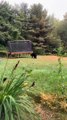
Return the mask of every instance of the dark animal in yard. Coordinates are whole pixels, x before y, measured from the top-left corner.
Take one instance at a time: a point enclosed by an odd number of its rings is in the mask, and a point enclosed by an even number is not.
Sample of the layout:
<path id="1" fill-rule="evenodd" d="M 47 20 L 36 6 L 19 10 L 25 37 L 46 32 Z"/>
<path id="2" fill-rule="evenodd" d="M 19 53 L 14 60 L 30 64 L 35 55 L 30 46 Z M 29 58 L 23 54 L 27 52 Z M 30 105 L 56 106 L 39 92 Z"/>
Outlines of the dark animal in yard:
<path id="1" fill-rule="evenodd" d="M 32 53 L 31 56 L 33 58 L 37 58 L 37 54 L 36 53 Z"/>

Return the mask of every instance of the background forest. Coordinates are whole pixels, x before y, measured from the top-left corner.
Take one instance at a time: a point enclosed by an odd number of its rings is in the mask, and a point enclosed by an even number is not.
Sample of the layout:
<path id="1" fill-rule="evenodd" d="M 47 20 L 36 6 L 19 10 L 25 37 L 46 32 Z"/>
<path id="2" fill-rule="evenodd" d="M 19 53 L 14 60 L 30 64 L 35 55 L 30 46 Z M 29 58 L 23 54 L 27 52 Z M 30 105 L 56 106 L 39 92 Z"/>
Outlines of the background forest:
<path id="1" fill-rule="evenodd" d="M 46 9 L 45 10 L 41 4 L 33 4 L 32 6 L 28 7 L 29 6 L 25 3 L 22 3 L 19 7 L 19 5 L 12 6 L 10 5 L 6 2 L 0 2 L 0 50 L 7 48 L 7 41 L 12 40 L 31 40 L 33 44 L 33 48 L 36 53 L 37 51 L 37 54 L 56 54 L 60 50 L 63 55 L 67 55 L 67 13 L 65 13 L 64 18 L 63 20 L 56 19 L 52 14 L 52 16 L 48 15 L 48 13 Z"/>

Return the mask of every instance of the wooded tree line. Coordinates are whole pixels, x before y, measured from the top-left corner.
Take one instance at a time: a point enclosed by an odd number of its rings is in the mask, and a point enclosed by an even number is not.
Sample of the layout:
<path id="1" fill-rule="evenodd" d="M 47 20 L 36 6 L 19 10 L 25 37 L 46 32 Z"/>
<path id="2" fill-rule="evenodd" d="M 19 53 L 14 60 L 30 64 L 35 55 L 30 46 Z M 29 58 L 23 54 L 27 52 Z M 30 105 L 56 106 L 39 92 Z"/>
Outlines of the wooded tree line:
<path id="1" fill-rule="evenodd" d="M 26 3 L 22 3 L 20 6 L 16 5 L 14 7 L 10 5 L 6 2 L 0 2 L 0 46 L 4 46 L 7 47 L 7 41 L 10 40 L 31 40 L 33 44 L 33 47 L 34 51 L 40 54 L 56 53 L 59 50 L 61 50 L 62 54 L 66 54 L 67 52 L 67 14 L 65 14 L 64 19 L 61 21 L 53 17 L 55 16 L 51 15 L 53 16 L 48 16 L 47 10 L 43 8 L 44 7 L 40 4 L 34 4 L 28 8 L 28 5 Z"/>

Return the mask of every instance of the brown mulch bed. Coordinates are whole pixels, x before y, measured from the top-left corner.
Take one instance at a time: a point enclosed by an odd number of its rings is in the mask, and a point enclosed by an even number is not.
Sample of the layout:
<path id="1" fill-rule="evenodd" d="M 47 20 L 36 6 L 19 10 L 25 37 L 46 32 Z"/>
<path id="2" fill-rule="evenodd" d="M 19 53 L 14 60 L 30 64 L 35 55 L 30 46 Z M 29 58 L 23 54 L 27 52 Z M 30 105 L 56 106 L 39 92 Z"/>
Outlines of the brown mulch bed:
<path id="1" fill-rule="evenodd" d="M 36 109 L 35 109 L 37 113 L 41 116 L 42 120 L 67 120 L 67 104 L 66 100 L 67 102 L 67 97 L 66 96 L 62 96 L 58 97 L 57 95 L 53 95 L 41 93 L 40 94 L 35 96 L 36 95 L 31 94 L 33 95 L 31 96 L 34 100 L 35 104 L 36 108 L 35 106 Z"/>
<path id="2" fill-rule="evenodd" d="M 66 113 L 64 114 L 57 111 L 50 110 L 49 108 L 45 107 L 40 104 L 39 103 L 36 107 L 36 112 L 39 113 L 39 114 L 42 119 L 43 120 L 67 120 L 67 116 Z"/>

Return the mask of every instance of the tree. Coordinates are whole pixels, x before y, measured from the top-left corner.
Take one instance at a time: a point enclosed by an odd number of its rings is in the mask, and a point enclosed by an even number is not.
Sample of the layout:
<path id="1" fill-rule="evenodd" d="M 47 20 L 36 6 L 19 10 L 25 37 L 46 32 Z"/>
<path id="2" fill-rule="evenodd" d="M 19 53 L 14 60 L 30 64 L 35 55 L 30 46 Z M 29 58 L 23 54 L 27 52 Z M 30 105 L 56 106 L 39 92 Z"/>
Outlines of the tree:
<path id="1" fill-rule="evenodd" d="M 60 25 L 58 29 L 58 33 L 62 41 L 64 49 L 64 54 L 66 52 L 67 54 L 67 12 L 64 16 L 64 19 L 62 20 Z"/>
<path id="2" fill-rule="evenodd" d="M 41 50 L 41 52 L 42 52 L 45 53 L 45 49 L 46 51 L 48 37 L 47 37 L 49 32 L 51 32 L 51 24 L 50 26 L 47 14 L 47 11 L 43 9 L 42 5 L 40 4 L 33 4 L 35 5 L 31 6 L 30 10 L 29 8 L 28 16 L 26 20 L 26 26 L 25 35 L 25 39 L 29 39 L 33 42 L 33 46 L 34 46 L 36 51 L 39 52 L 40 52 L 39 50 Z"/>
<path id="3" fill-rule="evenodd" d="M 67 14 L 65 14 L 64 19 L 63 21 L 60 21 L 55 18 L 53 17 L 55 16 L 48 16 L 46 9 L 43 9 L 43 6 L 40 4 L 33 4 L 29 9 L 28 6 L 26 3 L 23 3 L 19 6 L 17 5 L 13 7 L 11 6 L 6 2 L 0 2 L 0 44 L 7 45 L 7 41 L 10 40 L 21 40 L 25 39 L 28 40 L 28 39 L 32 41 L 33 43 L 33 47 L 36 52 L 41 54 L 46 53 L 46 52 L 51 53 L 55 50 L 61 46 L 62 46 L 65 52 L 66 52 L 67 48 Z"/>
<path id="4" fill-rule="evenodd" d="M 53 28 L 51 33 L 49 33 L 49 42 L 48 40 L 50 47 L 51 45 L 51 51 L 53 52 L 57 52 L 57 49 L 62 46 L 62 41 L 59 34 L 58 33 L 58 29 L 60 25 L 61 22 L 57 19 L 54 17 L 54 15 L 50 16 L 49 17 L 49 21 L 52 26 L 52 28 Z"/>
<path id="5" fill-rule="evenodd" d="M 1 2 L 0 5 L 0 44 L 2 44 L 6 45 L 8 40 L 12 40 L 21 39 L 24 37 L 21 35 L 21 28 L 22 30 L 21 25 L 22 21 L 21 23 L 21 18 L 18 10 L 17 10 L 13 8 L 6 2 Z"/>

